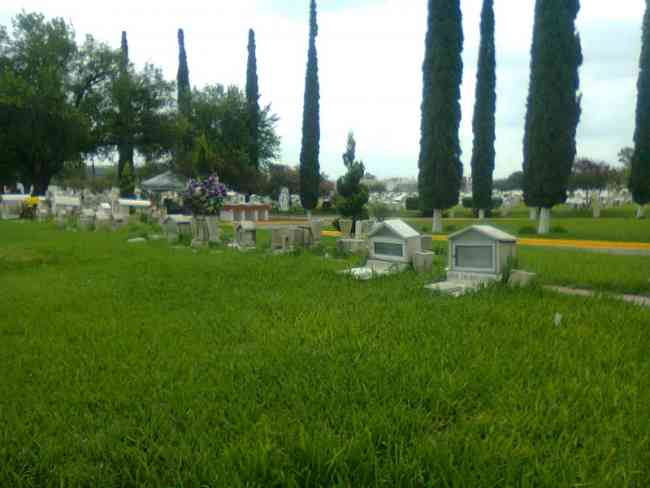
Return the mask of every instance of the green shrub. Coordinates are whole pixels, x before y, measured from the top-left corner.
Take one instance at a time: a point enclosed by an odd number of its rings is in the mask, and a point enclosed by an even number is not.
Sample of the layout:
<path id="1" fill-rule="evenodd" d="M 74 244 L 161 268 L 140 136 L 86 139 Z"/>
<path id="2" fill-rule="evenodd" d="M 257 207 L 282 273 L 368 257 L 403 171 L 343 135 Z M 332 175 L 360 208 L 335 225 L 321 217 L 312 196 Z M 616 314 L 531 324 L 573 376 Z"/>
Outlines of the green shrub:
<path id="1" fill-rule="evenodd" d="M 554 234 L 567 234 L 568 232 L 569 231 L 565 228 L 559 225 L 555 225 L 550 227 L 550 232 Z"/>
<path id="2" fill-rule="evenodd" d="M 376 203 L 369 205 L 368 210 L 370 216 L 378 220 L 378 221 L 382 221 L 389 217 L 391 213 L 391 209 L 388 205 L 381 203 Z"/>
<path id="3" fill-rule="evenodd" d="M 537 234 L 537 230 L 535 227 L 531 226 L 527 225 L 529 226 L 524 226 L 519 228 L 517 232 L 518 235 L 535 235 Z"/>
<path id="4" fill-rule="evenodd" d="M 416 211 L 420 210 L 420 201 L 419 197 L 409 197 L 406 199 L 405 206 L 406 204 L 406 209 L 412 211 Z"/>
<path id="5" fill-rule="evenodd" d="M 474 205 L 473 198 L 471 197 L 466 197 L 462 199 L 462 206 L 467 209 L 474 209 Z M 501 198 L 493 198 L 492 200 L 492 204 L 491 209 L 487 209 L 487 210 L 491 210 L 498 209 L 503 205 L 503 199 Z"/>
<path id="6" fill-rule="evenodd" d="M 453 224 L 448 225 L 444 226 L 444 232 L 447 233 L 452 233 L 457 231 L 458 230 L 458 226 Z"/>

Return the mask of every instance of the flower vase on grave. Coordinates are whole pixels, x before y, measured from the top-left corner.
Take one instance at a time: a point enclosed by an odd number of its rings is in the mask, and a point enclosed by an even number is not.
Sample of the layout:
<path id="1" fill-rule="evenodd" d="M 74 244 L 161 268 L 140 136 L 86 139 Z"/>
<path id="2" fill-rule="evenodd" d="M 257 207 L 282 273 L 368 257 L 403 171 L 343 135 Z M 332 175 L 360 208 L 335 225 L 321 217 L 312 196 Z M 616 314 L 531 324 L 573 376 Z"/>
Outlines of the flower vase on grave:
<path id="1" fill-rule="evenodd" d="M 192 244 L 195 247 L 199 247 L 204 246 L 211 242 L 216 243 L 220 242 L 219 214 L 223 206 L 224 200 L 227 194 L 226 187 L 220 183 L 216 174 L 203 179 L 195 180 L 190 180 L 183 195 L 185 205 L 192 209 L 194 216 L 192 228 L 193 239 Z"/>
<path id="2" fill-rule="evenodd" d="M 192 224 L 192 247 L 203 247 L 207 245 L 209 241 L 209 233 L 207 221 L 205 216 L 194 216 Z"/>
<path id="3" fill-rule="evenodd" d="M 219 225 L 219 217 L 216 215 L 210 215 L 205 217 L 208 234 L 208 242 L 213 243 L 220 243 L 220 235 L 221 233 Z"/>

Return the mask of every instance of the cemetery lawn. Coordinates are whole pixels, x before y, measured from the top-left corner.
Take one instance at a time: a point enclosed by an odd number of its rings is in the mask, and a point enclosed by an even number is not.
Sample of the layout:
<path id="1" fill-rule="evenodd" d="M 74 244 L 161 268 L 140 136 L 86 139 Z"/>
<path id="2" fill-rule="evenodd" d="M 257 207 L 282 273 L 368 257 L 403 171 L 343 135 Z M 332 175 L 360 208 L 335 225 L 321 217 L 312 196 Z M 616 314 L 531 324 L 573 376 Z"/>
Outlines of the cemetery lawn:
<path id="1" fill-rule="evenodd" d="M 650 482 L 650 310 L 608 299 L 588 300 L 545 292 L 539 287 L 516 291 L 497 286 L 459 299 L 430 295 L 421 288 L 434 277 L 406 273 L 369 282 L 357 282 L 336 274 L 347 262 L 311 254 L 280 256 L 215 249 L 197 253 L 161 242 L 126 244 L 127 233 L 78 233 L 58 231 L 45 224 L 0 223 L 0 486 L 222 487 L 227 486 L 648 486 Z M 528 249 L 520 256 L 523 263 L 540 271 L 542 281 L 588 280 L 594 286 L 650 290 L 632 270 L 641 266 L 636 258 Z M 435 276 L 442 277 L 443 260 L 437 259 Z M 556 314 L 563 316 L 560 327 L 553 325 Z M 575 275 L 593 267 L 593 274 Z"/>
<path id="2" fill-rule="evenodd" d="M 552 239 L 566 239 L 626 242 L 639 242 L 646 243 L 650 242 L 650 219 L 639 220 L 632 218 L 603 218 L 599 219 L 587 218 L 554 218 L 551 222 L 551 233 L 542 237 Z M 466 227 L 477 224 L 485 224 L 492 225 L 516 236 L 525 237 L 532 237 L 536 235 L 537 226 L 535 222 L 521 218 L 517 219 L 495 218 L 482 222 L 472 219 L 443 219 L 444 233 L 449 234 Z M 421 232 L 431 232 L 431 219 L 413 218 L 407 221 Z"/>

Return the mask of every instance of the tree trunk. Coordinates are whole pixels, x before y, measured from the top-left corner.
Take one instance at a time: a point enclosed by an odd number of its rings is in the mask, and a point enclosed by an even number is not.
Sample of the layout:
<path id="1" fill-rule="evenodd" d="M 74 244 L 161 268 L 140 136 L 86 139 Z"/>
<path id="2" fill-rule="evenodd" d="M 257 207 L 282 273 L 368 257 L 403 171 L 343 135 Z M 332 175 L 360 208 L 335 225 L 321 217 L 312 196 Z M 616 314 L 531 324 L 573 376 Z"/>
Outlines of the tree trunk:
<path id="1" fill-rule="evenodd" d="M 638 210 L 637 208 L 636 218 L 639 219 L 644 219 L 645 217 L 645 206 L 643 205 L 639 205 Z"/>
<path id="2" fill-rule="evenodd" d="M 433 215 L 432 230 L 433 234 L 438 234 L 443 232 L 442 211 L 441 209 L 434 209 Z"/>
<path id="3" fill-rule="evenodd" d="M 33 184 L 33 192 L 34 196 L 45 196 L 47 190 L 51 179 L 51 175 L 40 173 L 35 176 Z"/>
<path id="4" fill-rule="evenodd" d="M 483 209 L 479 209 L 478 213 L 478 217 L 481 221 L 485 220 L 485 210 Z"/>
<path id="5" fill-rule="evenodd" d="M 538 213 L 539 209 L 534 207 L 530 207 L 529 210 L 529 220 L 537 220 L 538 216 Z"/>
<path id="6" fill-rule="evenodd" d="M 545 235 L 550 232 L 551 210 L 550 208 L 542 208 L 541 210 L 539 223 L 538 230 L 538 235 Z"/>
<path id="7" fill-rule="evenodd" d="M 307 218 L 307 219 L 310 223 L 312 220 L 312 211 L 310 210 L 306 210 Z"/>
<path id="8" fill-rule="evenodd" d="M 600 198 L 598 195 L 596 198 L 592 200 L 593 214 L 593 218 L 598 220 L 601 216 L 601 205 Z"/>

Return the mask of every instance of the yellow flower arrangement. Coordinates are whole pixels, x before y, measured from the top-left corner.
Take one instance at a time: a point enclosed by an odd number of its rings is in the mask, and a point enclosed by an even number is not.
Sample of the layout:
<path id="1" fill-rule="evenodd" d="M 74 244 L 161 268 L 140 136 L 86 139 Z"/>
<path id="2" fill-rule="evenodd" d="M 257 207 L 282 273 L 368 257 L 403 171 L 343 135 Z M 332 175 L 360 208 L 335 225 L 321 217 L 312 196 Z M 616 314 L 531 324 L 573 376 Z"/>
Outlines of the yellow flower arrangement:
<path id="1" fill-rule="evenodd" d="M 28 197 L 24 203 L 24 204 L 29 207 L 37 207 L 40 202 L 40 198 L 33 196 Z"/>

